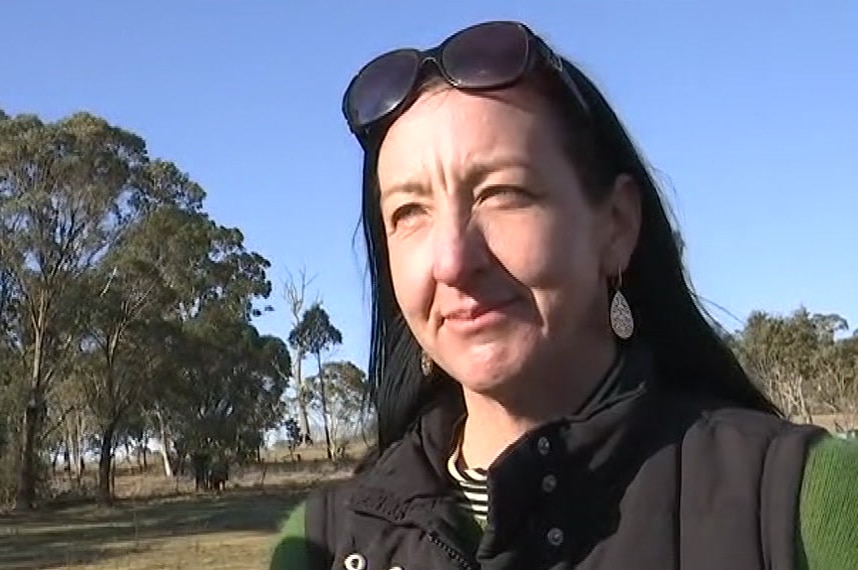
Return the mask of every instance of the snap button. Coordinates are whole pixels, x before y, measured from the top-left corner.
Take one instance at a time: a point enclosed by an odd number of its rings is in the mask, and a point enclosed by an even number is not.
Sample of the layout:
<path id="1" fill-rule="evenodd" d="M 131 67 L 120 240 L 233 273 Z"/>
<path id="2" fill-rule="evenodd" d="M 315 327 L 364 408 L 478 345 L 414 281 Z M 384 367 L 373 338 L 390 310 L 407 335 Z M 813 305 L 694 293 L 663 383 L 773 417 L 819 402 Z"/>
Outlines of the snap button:
<path id="1" fill-rule="evenodd" d="M 347 570 L 366 570 L 367 565 L 366 560 L 364 556 L 358 553 L 354 553 L 347 556 L 344 561 L 344 568 Z"/>
<path id="2" fill-rule="evenodd" d="M 537 442 L 537 447 L 538 451 L 541 455 L 546 456 L 549 454 L 551 446 L 550 442 L 547 437 L 541 436 Z"/>
<path id="3" fill-rule="evenodd" d="M 564 540 L 564 534 L 562 530 L 556 527 L 554 527 L 548 531 L 547 536 L 547 540 L 551 545 L 556 547 L 561 545 Z"/>
<path id="4" fill-rule="evenodd" d="M 542 488 L 545 493 L 550 493 L 554 491 L 557 485 L 557 479 L 553 474 L 548 474 L 543 478 L 542 483 Z"/>

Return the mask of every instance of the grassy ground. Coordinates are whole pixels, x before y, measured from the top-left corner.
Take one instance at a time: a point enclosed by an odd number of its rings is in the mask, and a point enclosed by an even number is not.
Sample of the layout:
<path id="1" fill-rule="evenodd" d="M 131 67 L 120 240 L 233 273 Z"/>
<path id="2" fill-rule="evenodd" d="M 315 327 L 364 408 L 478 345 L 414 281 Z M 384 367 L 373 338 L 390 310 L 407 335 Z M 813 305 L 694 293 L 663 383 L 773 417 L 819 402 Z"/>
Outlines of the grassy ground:
<path id="1" fill-rule="evenodd" d="M 143 474 L 119 473 L 116 481 L 117 503 L 109 509 L 87 504 L 59 509 L 47 508 L 31 514 L 0 515 L 0 567 L 4 570 L 42 570 L 68 568 L 93 570 L 126 569 L 140 570 L 185 569 L 229 570 L 266 568 L 278 527 L 285 515 L 311 487 L 323 480 L 344 476 L 348 471 L 319 460 L 311 460 L 297 464 L 278 462 L 267 465 L 264 480 L 260 469 L 250 469 L 232 476 L 228 489 L 221 496 L 211 493 L 194 494 L 190 480 L 180 480 L 179 484 L 154 471 Z"/>

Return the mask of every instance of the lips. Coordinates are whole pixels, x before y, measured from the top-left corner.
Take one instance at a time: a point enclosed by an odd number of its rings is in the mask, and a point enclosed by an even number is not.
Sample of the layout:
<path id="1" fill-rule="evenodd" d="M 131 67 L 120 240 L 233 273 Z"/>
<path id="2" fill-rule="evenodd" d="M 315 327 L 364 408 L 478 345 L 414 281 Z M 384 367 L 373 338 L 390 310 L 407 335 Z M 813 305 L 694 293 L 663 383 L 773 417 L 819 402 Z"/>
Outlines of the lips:
<path id="1" fill-rule="evenodd" d="M 487 303 L 483 302 L 479 303 L 472 303 L 441 314 L 444 320 L 459 321 L 472 321 L 492 311 L 496 311 L 512 303 L 515 299 L 508 299 L 503 301 Z"/>

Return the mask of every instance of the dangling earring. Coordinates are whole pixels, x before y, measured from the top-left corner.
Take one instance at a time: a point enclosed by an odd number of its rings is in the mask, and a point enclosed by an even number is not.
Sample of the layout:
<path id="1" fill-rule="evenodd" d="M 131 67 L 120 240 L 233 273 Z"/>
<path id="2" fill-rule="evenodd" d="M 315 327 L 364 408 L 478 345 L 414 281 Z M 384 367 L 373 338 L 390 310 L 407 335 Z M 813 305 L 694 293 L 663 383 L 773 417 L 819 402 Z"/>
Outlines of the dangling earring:
<path id="1" fill-rule="evenodd" d="M 622 340 L 626 340 L 630 338 L 634 331 L 634 319 L 628 302 L 621 290 L 622 284 L 622 270 L 617 275 L 617 281 L 610 307 L 610 325 L 615 335 Z"/>
<path id="2" fill-rule="evenodd" d="M 421 351 L 420 360 L 420 368 L 422 373 L 426 378 L 432 374 L 434 367 L 434 363 L 427 353 L 425 351 Z"/>

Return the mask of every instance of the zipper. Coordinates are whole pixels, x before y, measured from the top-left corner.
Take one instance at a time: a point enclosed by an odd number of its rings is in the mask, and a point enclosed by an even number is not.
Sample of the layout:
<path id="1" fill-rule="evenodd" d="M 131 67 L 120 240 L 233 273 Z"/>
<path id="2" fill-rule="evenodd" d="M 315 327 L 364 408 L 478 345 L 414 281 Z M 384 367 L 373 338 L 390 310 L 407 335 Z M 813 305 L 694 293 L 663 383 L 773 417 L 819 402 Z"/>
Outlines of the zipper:
<path id="1" fill-rule="evenodd" d="M 437 532 L 432 532 L 428 534 L 429 541 L 438 547 L 452 560 L 458 565 L 461 570 L 478 570 L 478 567 L 468 557 L 452 546 L 441 539 Z"/>

